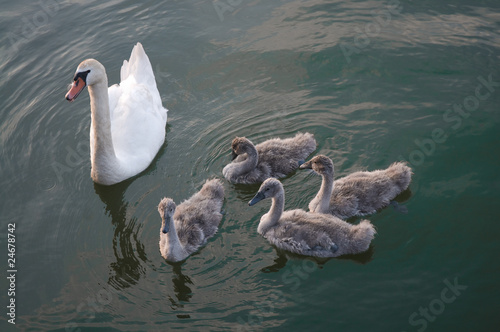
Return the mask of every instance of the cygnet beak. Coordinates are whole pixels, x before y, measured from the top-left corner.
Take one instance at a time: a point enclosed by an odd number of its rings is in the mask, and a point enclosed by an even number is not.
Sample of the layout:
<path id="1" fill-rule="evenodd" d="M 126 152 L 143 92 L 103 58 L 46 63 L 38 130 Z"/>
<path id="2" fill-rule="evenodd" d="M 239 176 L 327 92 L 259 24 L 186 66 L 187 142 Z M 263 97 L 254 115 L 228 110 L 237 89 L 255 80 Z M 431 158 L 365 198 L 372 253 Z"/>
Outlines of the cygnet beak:
<path id="1" fill-rule="evenodd" d="M 258 192 L 248 204 L 250 205 L 248 206 L 252 206 L 258 202 L 266 198 L 263 192 Z"/>
<path id="2" fill-rule="evenodd" d="M 162 233 L 165 234 L 167 234 L 169 231 L 170 221 L 170 217 L 168 216 L 166 211 L 164 211 L 164 224 L 162 229 Z"/>
<path id="3" fill-rule="evenodd" d="M 311 162 L 309 161 L 307 162 L 306 162 L 300 165 L 299 168 L 302 169 L 312 169 Z"/>

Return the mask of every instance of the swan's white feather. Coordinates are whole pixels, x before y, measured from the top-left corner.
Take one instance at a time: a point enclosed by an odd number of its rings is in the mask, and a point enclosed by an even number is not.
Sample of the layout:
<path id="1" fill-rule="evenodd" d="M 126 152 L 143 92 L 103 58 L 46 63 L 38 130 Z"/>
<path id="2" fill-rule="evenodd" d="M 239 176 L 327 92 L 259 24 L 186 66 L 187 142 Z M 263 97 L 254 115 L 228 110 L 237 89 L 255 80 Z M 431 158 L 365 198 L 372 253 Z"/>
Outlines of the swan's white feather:
<path id="1" fill-rule="evenodd" d="M 163 107 L 160 95 L 156 85 L 155 79 L 149 59 L 140 43 L 137 43 L 132 51 L 129 61 L 124 61 L 120 72 L 121 82 L 108 88 L 112 140 L 116 156 L 120 165 L 119 171 L 123 174 L 114 174 L 118 178 L 126 179 L 144 170 L 151 162 L 164 142 L 165 136 L 165 128 L 168 110 Z M 91 149 L 93 145 L 93 131 L 91 127 Z"/>

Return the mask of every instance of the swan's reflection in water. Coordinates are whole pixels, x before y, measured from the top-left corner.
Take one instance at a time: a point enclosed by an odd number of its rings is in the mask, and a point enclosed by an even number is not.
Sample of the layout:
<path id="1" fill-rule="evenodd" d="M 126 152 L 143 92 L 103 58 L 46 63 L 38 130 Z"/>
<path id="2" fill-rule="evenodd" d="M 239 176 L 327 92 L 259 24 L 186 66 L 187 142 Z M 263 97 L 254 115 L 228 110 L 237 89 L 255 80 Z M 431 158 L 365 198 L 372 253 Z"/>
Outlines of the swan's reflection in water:
<path id="1" fill-rule="evenodd" d="M 177 264 L 173 266 L 173 273 L 172 282 L 174 287 L 174 291 L 178 300 L 180 301 L 184 301 L 188 302 L 192 296 L 192 290 L 186 285 L 189 284 L 193 285 L 192 280 L 187 276 L 182 273 L 181 264 Z"/>
<path id="2" fill-rule="evenodd" d="M 117 289 L 123 289 L 136 284 L 144 273 L 145 269 L 141 263 L 147 261 L 147 258 L 144 246 L 139 240 L 138 235 L 137 218 L 130 218 L 131 213 L 128 211 L 129 203 L 124 201 L 124 194 L 128 187 L 132 183 L 133 178 L 112 186 L 104 186 L 94 183 L 94 188 L 101 200 L 105 205 L 106 211 L 111 217 L 111 221 L 114 227 L 114 231 L 112 243 L 113 250 L 116 261 L 109 264 L 110 276 L 107 283 Z"/>
<path id="3" fill-rule="evenodd" d="M 193 295 L 192 289 L 187 285 L 194 285 L 194 284 L 190 277 L 182 273 L 182 263 L 167 263 L 170 268 L 171 265 L 172 273 L 172 278 L 171 282 L 174 290 L 175 298 L 169 295 L 167 295 L 171 308 L 174 310 L 182 309 L 184 307 L 183 302 L 189 302 Z M 189 315 L 183 314 L 179 314 L 177 318 L 189 318 Z"/>
<path id="4" fill-rule="evenodd" d="M 300 255 L 288 252 L 278 248 L 275 248 L 278 256 L 274 260 L 274 264 L 265 267 L 261 269 L 261 272 L 266 273 L 273 273 L 280 272 L 284 268 L 285 268 L 289 259 L 302 260 L 307 260 L 311 261 L 315 263 L 317 267 L 321 269 L 328 261 L 333 260 L 351 260 L 361 264 L 365 264 L 369 262 L 373 259 L 374 250 L 374 246 L 371 244 L 367 251 L 358 254 L 350 255 L 344 255 L 339 257 L 331 258 L 323 258 L 308 256 Z"/>
<path id="5" fill-rule="evenodd" d="M 144 244 L 141 242 L 138 234 L 141 226 L 136 217 L 132 217 L 133 213 L 133 209 L 128 202 L 124 201 L 124 194 L 134 179 L 130 179 L 121 183 L 111 186 L 103 186 L 98 184 L 94 184 L 95 191 L 105 205 L 106 211 L 111 217 L 114 230 L 112 245 L 115 261 L 109 264 L 110 275 L 108 279 L 108 284 L 117 290 L 122 290 L 138 285 L 140 279 L 144 277 L 148 266 L 153 264 L 148 258 Z M 175 263 L 170 263 L 165 261 L 166 267 L 165 271 L 159 271 L 165 279 L 165 285 L 171 284 L 174 292 L 174 296 L 167 294 L 169 287 L 165 287 L 159 290 L 170 303 L 171 308 L 175 310 L 183 307 L 182 302 L 189 302 L 194 293 L 188 285 L 193 285 L 191 278 L 182 272 L 182 264 L 185 262 Z M 185 314 L 178 318 L 187 318 Z M 152 240 L 157 243 L 158 237 Z M 157 253 L 160 256 L 159 250 Z"/>

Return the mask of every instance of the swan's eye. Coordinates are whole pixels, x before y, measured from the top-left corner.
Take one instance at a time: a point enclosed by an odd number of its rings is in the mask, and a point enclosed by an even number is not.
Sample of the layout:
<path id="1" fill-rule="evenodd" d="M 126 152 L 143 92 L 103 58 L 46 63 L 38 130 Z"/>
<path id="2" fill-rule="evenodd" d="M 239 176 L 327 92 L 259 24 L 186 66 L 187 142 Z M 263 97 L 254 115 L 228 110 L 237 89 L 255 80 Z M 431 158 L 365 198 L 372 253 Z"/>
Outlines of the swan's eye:
<path id="1" fill-rule="evenodd" d="M 265 190 L 267 191 L 271 188 L 267 188 Z"/>

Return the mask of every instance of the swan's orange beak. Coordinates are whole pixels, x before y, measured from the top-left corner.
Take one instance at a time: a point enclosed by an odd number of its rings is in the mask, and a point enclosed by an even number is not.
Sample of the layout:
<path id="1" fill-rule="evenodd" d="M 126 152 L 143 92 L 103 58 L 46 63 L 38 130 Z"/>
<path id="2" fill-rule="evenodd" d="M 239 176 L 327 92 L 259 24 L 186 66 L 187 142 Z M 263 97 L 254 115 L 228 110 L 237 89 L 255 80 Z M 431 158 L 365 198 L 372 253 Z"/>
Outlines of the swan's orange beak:
<path id="1" fill-rule="evenodd" d="M 70 89 L 67 93 L 65 98 L 69 101 L 74 101 L 83 90 L 85 88 L 86 84 L 82 78 L 78 77 L 72 84 L 71 88 Z"/>

